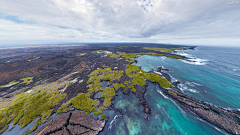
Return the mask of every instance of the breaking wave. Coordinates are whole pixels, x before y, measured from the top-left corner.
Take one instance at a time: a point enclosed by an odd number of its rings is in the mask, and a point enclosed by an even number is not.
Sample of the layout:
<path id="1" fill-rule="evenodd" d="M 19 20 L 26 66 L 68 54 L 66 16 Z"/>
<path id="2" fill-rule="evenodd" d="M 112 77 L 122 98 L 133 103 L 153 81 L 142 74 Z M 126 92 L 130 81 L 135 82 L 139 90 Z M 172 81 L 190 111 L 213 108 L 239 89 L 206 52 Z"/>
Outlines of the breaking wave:
<path id="1" fill-rule="evenodd" d="M 181 83 L 177 86 L 182 92 L 189 91 L 194 93 L 198 93 L 200 92 L 196 90 L 188 87 L 187 88 L 186 84 Z"/>
<path id="2" fill-rule="evenodd" d="M 117 117 L 123 116 L 121 115 L 115 115 L 113 120 L 111 121 L 109 126 L 108 129 L 109 131 L 111 129 L 114 122 L 116 121 Z"/>
<path id="3" fill-rule="evenodd" d="M 206 63 L 204 62 L 209 60 L 197 58 L 193 56 L 190 54 L 188 54 L 184 52 L 176 52 L 178 53 L 174 53 L 181 56 L 184 56 L 188 58 L 188 61 L 184 60 L 180 60 L 182 61 L 189 64 L 200 65 L 205 65 Z"/>

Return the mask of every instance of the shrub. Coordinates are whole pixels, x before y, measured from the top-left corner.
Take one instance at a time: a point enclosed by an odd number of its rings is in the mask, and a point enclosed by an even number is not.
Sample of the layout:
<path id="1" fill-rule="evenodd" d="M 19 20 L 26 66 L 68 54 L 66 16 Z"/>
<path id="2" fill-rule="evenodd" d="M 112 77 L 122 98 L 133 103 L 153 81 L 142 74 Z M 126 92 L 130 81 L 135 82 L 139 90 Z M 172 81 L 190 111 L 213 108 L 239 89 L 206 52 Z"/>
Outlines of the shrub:
<path id="1" fill-rule="evenodd" d="M 73 107 L 77 109 L 82 110 L 86 113 L 90 113 L 96 110 L 96 109 L 99 105 L 100 103 L 96 100 L 98 99 L 94 100 L 90 98 L 90 93 L 82 93 L 80 94 L 79 94 L 75 97 L 72 98 L 72 103 Z"/>
<path id="2" fill-rule="evenodd" d="M 102 114 L 101 117 L 101 119 L 105 119 L 106 115 L 105 117 L 105 114 Z"/>

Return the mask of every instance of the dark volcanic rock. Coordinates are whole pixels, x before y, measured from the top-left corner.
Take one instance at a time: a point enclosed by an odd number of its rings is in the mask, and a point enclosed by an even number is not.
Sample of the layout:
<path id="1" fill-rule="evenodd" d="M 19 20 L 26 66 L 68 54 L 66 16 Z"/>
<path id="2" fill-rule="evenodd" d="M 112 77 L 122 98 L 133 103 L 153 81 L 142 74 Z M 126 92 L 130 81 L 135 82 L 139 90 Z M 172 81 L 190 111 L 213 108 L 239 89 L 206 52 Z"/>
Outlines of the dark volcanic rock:
<path id="1" fill-rule="evenodd" d="M 42 128 L 39 130 L 40 132 L 36 134 L 39 135 L 44 135 L 53 133 L 57 131 L 62 130 L 62 128 L 68 124 L 68 121 L 70 117 L 71 113 L 69 111 L 68 113 L 60 115 L 55 118 L 49 122 Z"/>
<path id="2" fill-rule="evenodd" d="M 88 128 L 93 130 L 100 131 L 102 130 L 105 124 L 105 121 L 102 121 L 95 118 L 93 118 L 93 116 L 89 114 L 83 113 L 85 112 L 80 112 L 74 111 L 72 114 L 71 119 L 70 117 L 69 123 L 72 125 L 81 125 Z"/>
<path id="3" fill-rule="evenodd" d="M 219 127 L 232 134 L 240 135 L 240 115 L 236 113 L 230 111 L 213 105 L 196 99 L 183 94 L 170 88 L 169 89 L 165 89 L 163 92 L 170 97 L 178 101 L 180 104 L 189 109 L 193 112 L 200 117 L 213 124 Z"/>
<path id="4" fill-rule="evenodd" d="M 177 81 L 175 82 L 171 83 L 176 86 L 182 82 L 179 81 Z"/>
<path id="5" fill-rule="evenodd" d="M 86 129 L 88 128 L 83 127 L 80 125 L 68 125 L 67 127 L 70 132 L 70 133 L 75 134 L 80 134 L 90 131 L 90 129 Z"/>
<path id="6" fill-rule="evenodd" d="M 66 128 L 67 127 L 63 127 L 63 129 L 59 131 L 53 133 L 50 135 L 70 135 L 70 134 Z"/>
<path id="7" fill-rule="evenodd" d="M 69 112 L 65 114 L 62 114 L 58 116 L 52 120 L 43 127 L 36 133 L 33 135 L 81 135 L 96 135 L 102 130 L 105 125 L 105 121 L 103 120 L 99 120 L 93 117 L 92 115 L 81 112 L 74 111 L 73 113 Z"/>
<path id="8" fill-rule="evenodd" d="M 151 108 L 148 106 L 147 105 L 144 109 L 144 113 L 149 114 L 151 114 Z"/>

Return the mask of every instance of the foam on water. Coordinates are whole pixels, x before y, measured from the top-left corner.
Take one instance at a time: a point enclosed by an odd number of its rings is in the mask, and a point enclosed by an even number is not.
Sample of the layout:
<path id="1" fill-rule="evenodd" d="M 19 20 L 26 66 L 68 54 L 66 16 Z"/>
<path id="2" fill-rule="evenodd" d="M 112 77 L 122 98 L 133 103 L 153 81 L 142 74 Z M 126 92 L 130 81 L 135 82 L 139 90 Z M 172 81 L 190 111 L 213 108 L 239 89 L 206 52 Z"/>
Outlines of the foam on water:
<path id="1" fill-rule="evenodd" d="M 123 116 L 121 115 L 115 115 L 114 119 L 111 121 L 109 126 L 108 129 L 109 131 L 111 129 L 113 124 L 117 119 L 117 117 Z"/>
<path id="2" fill-rule="evenodd" d="M 189 64 L 200 65 L 205 65 L 206 63 L 204 62 L 209 60 L 197 58 L 196 57 L 191 55 L 192 54 L 188 54 L 184 52 L 183 53 L 181 49 L 179 52 L 175 53 L 175 54 L 187 57 L 188 59 L 188 61 L 184 60 L 181 60 L 181 61 Z"/>
<path id="3" fill-rule="evenodd" d="M 196 90 L 188 87 L 185 85 L 187 84 L 181 83 L 180 84 L 179 83 L 177 87 L 183 92 L 187 91 L 195 93 L 199 93 L 200 92 Z"/>

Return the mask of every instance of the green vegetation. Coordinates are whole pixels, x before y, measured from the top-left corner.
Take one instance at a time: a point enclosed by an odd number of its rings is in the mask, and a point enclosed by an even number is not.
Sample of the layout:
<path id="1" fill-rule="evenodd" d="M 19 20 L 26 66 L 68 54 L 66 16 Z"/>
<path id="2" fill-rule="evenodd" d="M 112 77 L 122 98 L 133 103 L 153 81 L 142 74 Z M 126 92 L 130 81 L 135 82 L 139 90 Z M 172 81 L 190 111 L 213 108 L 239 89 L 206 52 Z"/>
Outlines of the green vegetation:
<path id="1" fill-rule="evenodd" d="M 180 47 L 178 48 L 171 48 L 174 50 L 186 50 L 192 47 Z"/>
<path id="2" fill-rule="evenodd" d="M 137 76 L 133 78 L 132 83 L 133 85 L 144 86 L 146 83 L 143 76 Z"/>
<path id="3" fill-rule="evenodd" d="M 107 87 L 103 90 L 102 97 L 108 98 L 109 97 L 114 97 L 116 93 L 115 92 L 114 88 Z"/>
<path id="4" fill-rule="evenodd" d="M 0 88 L 8 87 L 18 83 L 20 83 L 14 80 L 12 81 L 7 84 L 0 86 Z"/>
<path id="5" fill-rule="evenodd" d="M 102 114 L 101 117 L 101 119 L 105 119 L 106 115 L 105 117 L 105 114 Z"/>
<path id="6" fill-rule="evenodd" d="M 110 83 L 114 80 L 119 80 L 122 75 L 123 77 L 123 71 L 114 71 L 110 68 L 106 68 L 104 69 L 100 69 L 94 70 L 89 76 L 88 74 L 89 80 L 88 78 L 87 84 L 90 84 L 88 91 L 91 95 L 94 92 L 102 91 L 102 84 L 100 82 L 103 80 L 108 81 L 112 81 L 107 84 L 110 85 L 112 84 Z"/>
<path id="7" fill-rule="evenodd" d="M 82 56 L 86 54 L 87 53 L 79 53 L 75 54 L 75 56 Z"/>
<path id="8" fill-rule="evenodd" d="M 156 48 L 144 47 L 144 49 L 153 50 L 161 52 L 175 52 L 171 49 L 163 48 Z"/>
<path id="9" fill-rule="evenodd" d="M 136 90 L 133 86 L 132 88 L 132 92 L 136 92 Z"/>
<path id="10" fill-rule="evenodd" d="M 75 98 L 74 96 L 71 100 L 72 104 L 73 107 L 77 109 L 82 110 L 86 113 L 89 113 L 95 111 L 97 107 L 98 107 L 100 103 L 96 100 L 91 99 L 90 97 L 90 93 L 82 93 L 78 94 Z"/>
<path id="11" fill-rule="evenodd" d="M 106 87 L 103 91 L 102 97 L 106 98 L 104 100 L 104 106 L 110 106 L 111 104 L 111 98 L 115 96 L 116 93 L 115 92 L 114 88 Z"/>
<path id="12" fill-rule="evenodd" d="M 156 74 L 154 73 L 144 73 L 143 75 L 145 78 L 146 79 L 152 82 L 154 82 L 158 83 L 161 87 L 168 88 L 172 87 L 172 85 L 166 80 L 168 79 L 162 78 Z"/>
<path id="13" fill-rule="evenodd" d="M 58 109 L 56 113 L 60 114 L 61 113 L 65 111 L 67 111 L 67 109 L 71 106 L 72 102 L 70 99 L 68 102 L 62 104 Z"/>
<path id="14" fill-rule="evenodd" d="M 98 110 L 94 112 L 95 117 L 96 116 L 103 113 L 101 112 L 105 110 L 108 108 L 104 106 L 100 106 Z"/>
<path id="15" fill-rule="evenodd" d="M 107 50 L 97 50 L 95 51 L 91 51 L 95 53 L 105 52 Z"/>
<path id="16" fill-rule="evenodd" d="M 0 134 L 1 134 L 7 130 L 9 126 L 8 125 L 6 126 L 0 130 Z"/>
<path id="17" fill-rule="evenodd" d="M 24 78 L 20 79 L 20 80 L 24 81 L 19 84 L 24 84 L 25 83 L 27 85 L 31 83 L 32 81 L 33 83 L 33 77 L 28 77 Z"/>
<path id="18" fill-rule="evenodd" d="M 37 128 L 41 123 L 41 119 L 39 117 L 36 121 L 34 126 L 26 133 L 23 135 L 26 135 L 30 133 L 31 133 L 37 129 Z"/>
<path id="19" fill-rule="evenodd" d="M 42 121 L 42 123 L 45 123 L 50 116 L 53 110 L 52 108 L 59 103 L 65 98 L 66 94 L 61 94 L 57 91 L 42 91 L 37 94 L 21 93 L 23 94 L 16 95 L 13 99 L 13 103 L 9 106 L 6 108 L 2 108 L 0 112 L 0 128 L 4 127 L 5 126 L 11 122 L 15 125 L 15 124 L 19 124 L 22 127 L 24 127 L 39 116 L 41 117 Z"/>
<path id="20" fill-rule="evenodd" d="M 168 90 L 168 92 L 173 94 L 173 95 L 177 96 L 177 94 L 175 92 Z"/>
<path id="21" fill-rule="evenodd" d="M 127 69 L 125 71 L 127 76 L 131 77 L 132 79 L 133 77 L 132 81 L 132 85 L 136 85 L 141 86 L 145 85 L 146 83 L 144 79 L 146 79 L 152 82 L 154 82 L 158 83 L 161 87 L 168 88 L 172 87 L 172 85 L 166 80 L 168 79 L 162 78 L 156 74 L 152 73 L 148 73 L 140 69 L 139 68 L 138 66 L 134 65 L 127 65 Z M 126 82 L 126 84 L 124 83 L 126 86 L 129 82 L 124 81 Z"/>
<path id="22" fill-rule="evenodd" d="M 118 90 L 120 88 L 125 88 L 125 84 L 124 86 L 121 82 L 121 84 L 117 83 L 113 83 L 113 88 L 114 86 L 115 90 Z"/>

